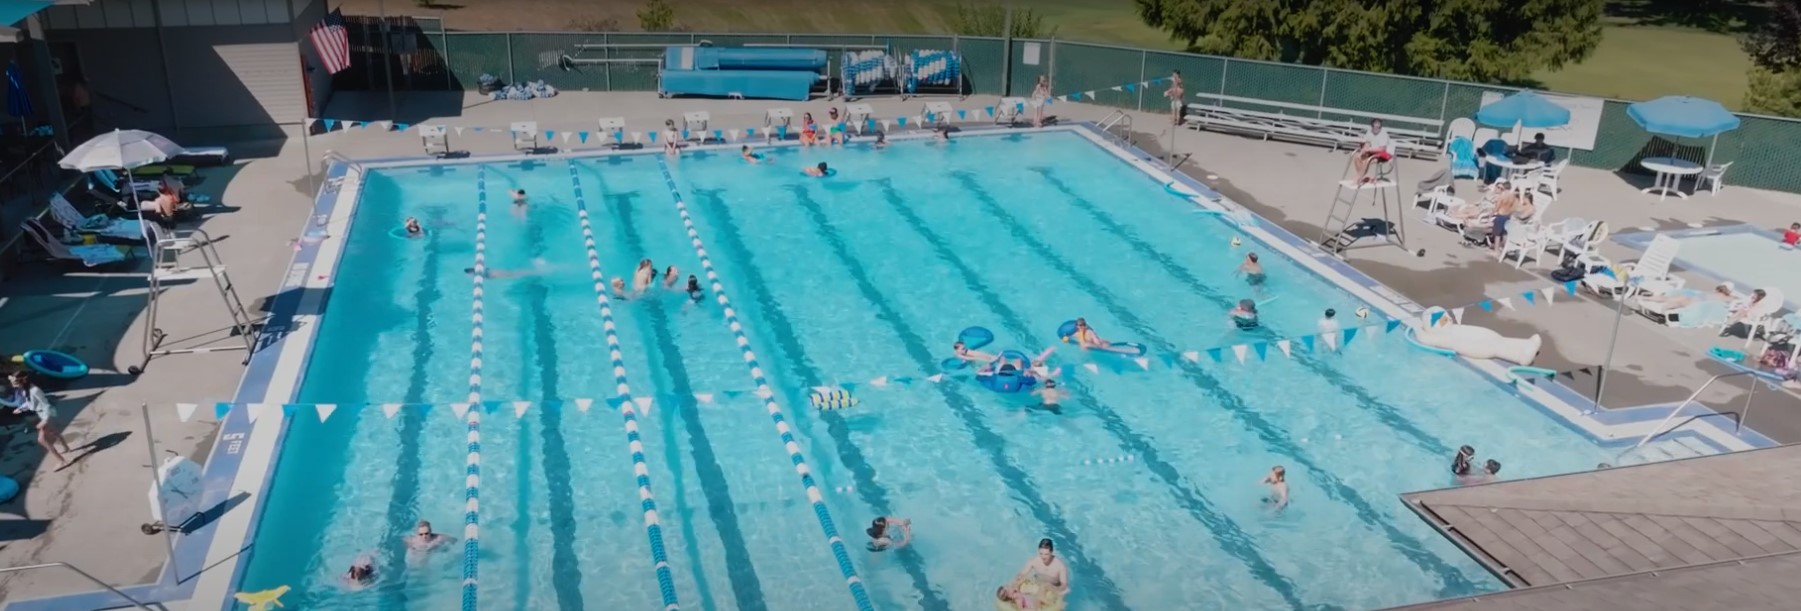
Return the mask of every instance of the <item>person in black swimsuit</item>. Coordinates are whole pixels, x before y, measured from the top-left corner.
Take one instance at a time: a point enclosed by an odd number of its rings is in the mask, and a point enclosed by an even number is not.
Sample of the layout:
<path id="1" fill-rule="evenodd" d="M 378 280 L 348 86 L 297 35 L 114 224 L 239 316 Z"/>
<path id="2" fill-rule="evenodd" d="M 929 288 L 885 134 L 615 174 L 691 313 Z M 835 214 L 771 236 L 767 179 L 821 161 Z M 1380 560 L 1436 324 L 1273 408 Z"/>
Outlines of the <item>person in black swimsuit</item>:
<path id="1" fill-rule="evenodd" d="M 685 289 L 691 301 L 698 303 L 704 300 L 704 294 L 696 276 L 689 275 Z"/>

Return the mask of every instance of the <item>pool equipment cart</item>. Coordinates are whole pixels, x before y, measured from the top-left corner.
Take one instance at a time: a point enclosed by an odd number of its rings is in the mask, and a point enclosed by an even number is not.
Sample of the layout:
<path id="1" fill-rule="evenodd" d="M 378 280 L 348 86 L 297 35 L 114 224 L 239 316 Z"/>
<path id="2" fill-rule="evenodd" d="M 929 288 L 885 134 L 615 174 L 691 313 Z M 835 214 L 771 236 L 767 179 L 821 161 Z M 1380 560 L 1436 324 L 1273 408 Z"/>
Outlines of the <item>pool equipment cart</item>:
<path id="1" fill-rule="evenodd" d="M 199 229 L 180 232 L 165 232 L 160 229 L 152 229 L 156 236 L 152 251 L 154 267 L 149 275 L 148 318 L 143 339 L 143 362 L 139 365 L 128 367 L 127 372 L 132 375 L 140 375 L 152 358 L 159 356 L 241 350 L 247 352 L 243 362 L 247 363 L 256 346 L 256 335 L 264 321 L 263 317 L 252 315 L 243 304 L 209 234 Z M 168 283 L 181 284 L 210 278 L 231 322 L 229 326 L 221 330 L 242 344 L 212 345 L 212 340 L 198 347 L 175 348 L 163 347 L 168 335 L 159 327 L 160 300 Z"/>
<path id="2" fill-rule="evenodd" d="M 1375 161 L 1370 169 L 1374 179 L 1368 182 L 1360 182 L 1354 173 L 1356 153 L 1353 153 L 1336 184 L 1335 195 L 1322 229 L 1319 245 L 1326 252 L 1340 257 L 1357 242 L 1365 238 L 1380 238 L 1382 242 L 1374 245 L 1394 245 L 1406 251 L 1403 209 L 1398 188 L 1400 177 L 1397 164 L 1393 161 Z M 1364 201 L 1379 209 L 1379 215 L 1369 215 L 1359 209 Z"/>

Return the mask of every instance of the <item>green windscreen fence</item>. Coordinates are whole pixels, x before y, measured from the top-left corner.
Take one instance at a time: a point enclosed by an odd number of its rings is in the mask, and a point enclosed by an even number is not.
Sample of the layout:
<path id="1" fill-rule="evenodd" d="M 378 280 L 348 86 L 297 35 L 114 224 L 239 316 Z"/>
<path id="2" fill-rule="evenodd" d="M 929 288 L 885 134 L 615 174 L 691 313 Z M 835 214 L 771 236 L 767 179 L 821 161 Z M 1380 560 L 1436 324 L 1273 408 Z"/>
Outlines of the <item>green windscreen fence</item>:
<path id="1" fill-rule="evenodd" d="M 1339 120 L 1363 120 L 1334 110 L 1416 119 L 1424 128 L 1475 115 L 1485 92 L 1512 93 L 1507 87 L 1063 41 L 908 35 L 732 34 L 696 33 L 523 33 L 447 32 L 436 22 L 397 18 L 389 23 L 396 88 L 423 90 L 474 90 L 485 74 L 509 83 L 542 80 L 566 91 L 655 91 L 660 58 L 667 45 L 794 45 L 827 47 L 830 75 L 837 76 L 842 46 L 885 48 L 898 57 L 914 49 L 954 50 L 961 54 L 967 89 L 973 97 L 1029 96 L 1040 76 L 1049 76 L 1054 95 L 1082 94 L 1083 103 L 1167 113 L 1165 86 L 1126 87 L 1180 71 L 1186 87 L 1186 101 Z M 1612 171 L 1643 172 L 1637 162 L 1646 157 L 1672 155 L 1700 162 L 1710 158 L 1714 164 L 1731 163 L 1726 183 L 1801 193 L 1801 121 L 1743 114 L 1741 128 L 1712 139 L 1667 138 L 1646 133 L 1625 114 L 1628 102 L 1607 100 L 1602 111 L 1594 150 L 1572 152 L 1573 164 Z M 378 25 L 366 25 L 355 46 L 364 67 L 339 74 L 334 84 L 341 90 L 383 90 Z M 598 62 L 567 62 L 563 58 L 605 60 Z"/>

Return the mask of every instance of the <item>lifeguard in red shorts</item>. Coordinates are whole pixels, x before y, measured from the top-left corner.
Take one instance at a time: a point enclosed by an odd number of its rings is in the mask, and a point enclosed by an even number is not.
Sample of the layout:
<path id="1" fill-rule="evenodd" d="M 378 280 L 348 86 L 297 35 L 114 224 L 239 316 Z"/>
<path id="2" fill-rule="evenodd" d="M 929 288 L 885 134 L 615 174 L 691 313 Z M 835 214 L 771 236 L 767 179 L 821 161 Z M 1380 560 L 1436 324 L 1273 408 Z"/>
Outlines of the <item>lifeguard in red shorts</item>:
<path id="1" fill-rule="evenodd" d="M 1387 162 L 1393 159 L 1392 142 L 1389 135 L 1383 128 L 1381 120 L 1373 118 L 1370 122 L 1370 130 L 1365 136 L 1363 142 L 1353 154 L 1355 163 L 1358 173 L 1358 185 L 1374 180 L 1368 177 L 1369 169 L 1373 162 Z"/>

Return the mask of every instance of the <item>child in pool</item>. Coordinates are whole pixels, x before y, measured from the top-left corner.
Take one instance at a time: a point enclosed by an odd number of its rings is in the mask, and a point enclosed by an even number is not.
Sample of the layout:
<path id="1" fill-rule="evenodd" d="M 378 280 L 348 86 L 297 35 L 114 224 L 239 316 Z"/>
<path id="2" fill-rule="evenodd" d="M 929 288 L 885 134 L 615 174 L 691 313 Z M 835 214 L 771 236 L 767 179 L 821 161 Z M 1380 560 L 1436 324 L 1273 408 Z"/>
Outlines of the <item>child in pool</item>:
<path id="1" fill-rule="evenodd" d="M 704 299 L 704 294 L 696 276 L 689 274 L 686 289 L 691 301 L 698 303 Z"/>
<path id="2" fill-rule="evenodd" d="M 1258 318 L 1256 303 L 1249 299 L 1241 299 L 1238 304 L 1229 314 L 1231 321 L 1238 330 L 1249 330 L 1258 328 L 1260 324 Z"/>
<path id="3" fill-rule="evenodd" d="M 413 217 L 408 217 L 404 223 L 404 230 L 408 238 L 423 236 L 423 229 L 421 224 L 417 218 Z"/>

